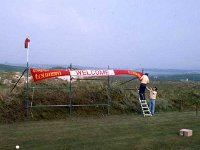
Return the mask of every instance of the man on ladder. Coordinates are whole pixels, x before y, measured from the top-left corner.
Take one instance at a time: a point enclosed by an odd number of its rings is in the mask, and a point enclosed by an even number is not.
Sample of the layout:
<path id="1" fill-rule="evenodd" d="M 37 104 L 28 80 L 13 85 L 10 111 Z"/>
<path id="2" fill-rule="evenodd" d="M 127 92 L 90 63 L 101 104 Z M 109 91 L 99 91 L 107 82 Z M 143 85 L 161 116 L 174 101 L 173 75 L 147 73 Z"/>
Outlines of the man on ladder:
<path id="1" fill-rule="evenodd" d="M 149 82 L 149 80 L 148 73 L 145 73 L 140 79 L 141 83 L 139 89 L 139 100 L 142 111 L 144 117 L 147 116 L 152 116 L 152 115 L 149 109 L 147 102 L 145 98 L 145 94 L 146 86 Z"/>
<path id="2" fill-rule="evenodd" d="M 139 88 L 139 92 L 140 100 L 145 100 L 145 94 L 146 86 L 149 82 L 149 80 L 148 73 L 145 73 L 140 79 L 141 83 Z"/>

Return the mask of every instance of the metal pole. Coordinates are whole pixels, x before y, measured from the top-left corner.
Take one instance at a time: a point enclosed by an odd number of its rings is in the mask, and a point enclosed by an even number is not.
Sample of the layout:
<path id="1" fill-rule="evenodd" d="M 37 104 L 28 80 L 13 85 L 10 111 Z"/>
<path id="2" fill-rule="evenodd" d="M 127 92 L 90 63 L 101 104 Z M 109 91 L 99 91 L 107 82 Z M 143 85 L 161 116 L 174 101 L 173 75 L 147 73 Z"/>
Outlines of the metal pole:
<path id="1" fill-rule="evenodd" d="M 72 108 L 72 77 L 70 73 L 70 77 L 69 90 L 69 112 L 71 116 Z M 72 68 L 72 64 L 70 64 L 70 71 Z"/>
<path id="2" fill-rule="evenodd" d="M 17 85 L 20 80 L 24 74 L 25 72 L 26 74 L 27 67 L 23 72 L 18 80 L 13 87 L 10 92 L 11 93 Z"/>
<path id="3" fill-rule="evenodd" d="M 28 83 L 29 69 L 29 65 L 28 61 L 29 53 L 29 46 L 27 49 L 27 67 L 26 72 L 27 70 L 27 75 L 26 80 L 27 78 L 26 83 L 26 116 L 28 116 L 28 93 L 29 91 L 28 90 L 29 86 L 28 88 Z"/>
<path id="4" fill-rule="evenodd" d="M 109 116 L 110 112 L 110 99 L 111 101 L 110 92 L 110 76 L 108 74 L 108 93 L 107 97 L 108 95 L 107 104 L 107 113 Z M 108 65 L 108 69 L 109 71 L 109 67 Z"/>

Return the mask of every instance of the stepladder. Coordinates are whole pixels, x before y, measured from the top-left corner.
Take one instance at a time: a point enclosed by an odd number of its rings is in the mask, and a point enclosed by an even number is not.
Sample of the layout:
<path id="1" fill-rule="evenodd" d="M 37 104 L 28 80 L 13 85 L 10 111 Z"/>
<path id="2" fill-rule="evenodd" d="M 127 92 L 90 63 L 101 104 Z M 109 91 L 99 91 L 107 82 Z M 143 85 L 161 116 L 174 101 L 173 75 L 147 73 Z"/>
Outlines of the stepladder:
<path id="1" fill-rule="evenodd" d="M 139 101 L 143 115 L 144 117 L 148 116 L 152 116 L 151 112 L 148 105 L 147 100 L 141 100 L 139 95 Z"/>

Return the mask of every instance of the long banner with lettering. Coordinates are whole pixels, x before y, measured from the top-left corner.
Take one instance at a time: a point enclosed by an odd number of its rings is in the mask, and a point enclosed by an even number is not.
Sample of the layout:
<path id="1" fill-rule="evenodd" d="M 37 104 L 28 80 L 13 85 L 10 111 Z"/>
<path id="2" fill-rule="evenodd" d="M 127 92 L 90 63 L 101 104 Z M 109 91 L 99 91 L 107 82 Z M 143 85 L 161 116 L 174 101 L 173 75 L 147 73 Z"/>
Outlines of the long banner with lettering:
<path id="1" fill-rule="evenodd" d="M 34 68 L 30 68 L 30 70 L 32 77 L 34 81 L 37 81 L 50 78 L 61 76 L 69 76 L 70 74 L 70 70 L 58 69 L 60 70 L 54 69 L 56 70 L 50 69 L 46 69 Z"/>
<path id="2" fill-rule="evenodd" d="M 58 69 L 51 70 L 53 69 L 44 69 L 34 68 L 30 68 L 30 71 L 34 81 L 37 81 L 50 78 L 61 76 L 70 76 L 68 75 L 75 76 L 106 76 L 123 75 L 127 75 L 136 76 L 137 78 L 141 78 L 141 77 L 143 74 L 144 73 L 132 70 L 73 70 L 65 69 L 67 70 L 62 69 L 56 70 Z"/>

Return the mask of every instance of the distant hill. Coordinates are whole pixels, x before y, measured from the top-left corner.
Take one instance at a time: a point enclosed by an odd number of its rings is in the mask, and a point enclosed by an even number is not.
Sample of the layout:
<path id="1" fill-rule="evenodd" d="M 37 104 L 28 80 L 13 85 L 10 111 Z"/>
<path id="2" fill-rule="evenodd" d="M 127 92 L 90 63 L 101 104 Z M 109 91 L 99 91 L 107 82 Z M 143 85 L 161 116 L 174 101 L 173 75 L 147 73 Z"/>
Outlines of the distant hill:
<path id="1" fill-rule="evenodd" d="M 200 81 L 200 70 L 188 70 L 170 69 L 153 69 L 147 68 L 149 69 L 145 69 L 144 72 L 148 72 L 151 78 L 155 80 L 175 80 L 196 81 Z M 14 71 L 18 71 L 20 72 L 24 71 L 26 65 L 8 64 L 0 64 L 0 71 L 5 71 L 9 72 Z M 62 65 L 53 65 L 47 64 L 49 65 L 30 64 L 30 67 L 43 68 L 61 69 L 64 69 L 69 67 L 70 66 Z M 71 66 L 74 68 L 85 69 L 102 69 L 102 68 L 89 67 L 80 66 L 76 65 Z M 135 70 L 140 70 L 138 69 L 132 69 Z M 106 69 L 107 68 L 103 68 L 104 69 Z"/>
<path id="2" fill-rule="evenodd" d="M 148 72 L 151 78 L 151 79 L 158 80 L 166 80 L 170 81 L 168 80 L 175 81 L 200 81 L 200 70 L 188 70 L 172 69 L 146 69 L 145 72 Z"/>
<path id="3" fill-rule="evenodd" d="M 145 69 L 144 72 L 147 72 L 151 75 L 175 75 L 190 74 L 200 74 L 200 70 L 190 70 L 176 69 Z"/>
<path id="4" fill-rule="evenodd" d="M 21 72 L 25 70 L 26 67 L 18 66 L 14 66 L 10 65 L 0 64 L 0 71 L 5 71 L 9 72 L 13 71 L 17 71 Z"/>

